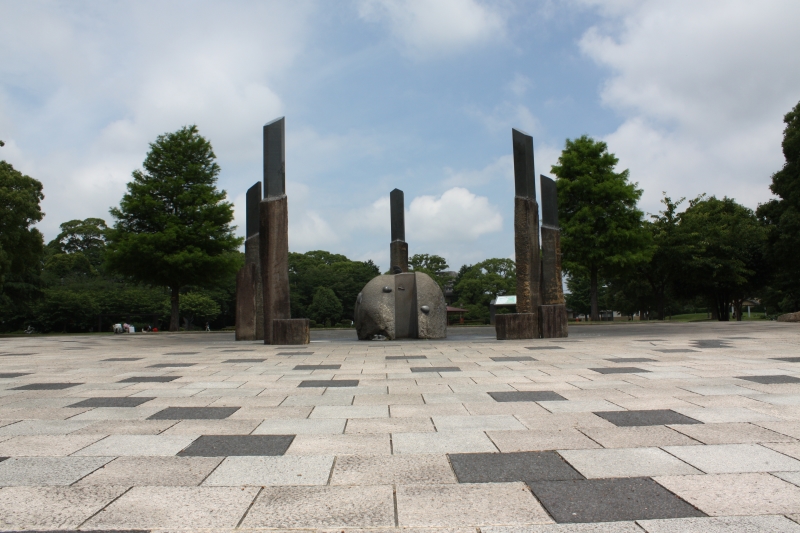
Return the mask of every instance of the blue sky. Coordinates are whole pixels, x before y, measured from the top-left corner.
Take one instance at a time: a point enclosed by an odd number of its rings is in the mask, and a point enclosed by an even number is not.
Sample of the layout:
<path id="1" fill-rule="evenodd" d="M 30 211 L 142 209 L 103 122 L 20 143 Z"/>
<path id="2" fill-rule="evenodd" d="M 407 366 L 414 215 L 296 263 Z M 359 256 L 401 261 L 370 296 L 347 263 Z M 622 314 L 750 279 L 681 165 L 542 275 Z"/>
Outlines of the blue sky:
<path id="1" fill-rule="evenodd" d="M 48 240 L 56 236 L 60 222 L 97 216 L 110 221 L 109 208 L 119 202 L 132 171 L 138 168 L 155 136 L 194 123 L 212 143 L 222 169 L 220 184 L 235 204 L 239 232 L 244 232 L 244 192 L 261 177 L 261 125 L 281 115 L 287 119 L 287 184 L 290 206 L 290 248 L 294 251 L 324 249 L 387 266 L 389 235 L 388 192 L 395 187 L 405 190 L 409 252 L 442 254 L 454 269 L 490 257 L 513 257 L 511 127 L 518 127 L 534 136 L 536 172 L 548 174 L 566 140 L 585 133 L 605 141 L 645 192 L 640 207 L 647 212 L 657 212 L 662 190 L 674 198 L 704 193 L 732 197 L 752 208 L 769 198 L 770 175 L 781 167 L 782 116 L 800 100 L 800 3 L 794 1 L 575 1 L 381 0 L 269 2 L 138 1 L 134 2 L 0 2 L 0 138 L 7 142 L 0 156 L 44 183 L 46 217 L 39 226 Z"/>

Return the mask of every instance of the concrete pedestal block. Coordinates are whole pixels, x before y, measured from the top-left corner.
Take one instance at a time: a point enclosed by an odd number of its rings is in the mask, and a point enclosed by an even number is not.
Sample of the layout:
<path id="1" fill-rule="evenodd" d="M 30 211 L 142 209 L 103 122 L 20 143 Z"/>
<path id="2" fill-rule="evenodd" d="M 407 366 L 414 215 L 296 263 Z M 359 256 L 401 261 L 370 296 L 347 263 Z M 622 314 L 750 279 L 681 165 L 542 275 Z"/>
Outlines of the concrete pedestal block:
<path id="1" fill-rule="evenodd" d="M 310 324 L 309 319 L 276 319 L 272 321 L 271 335 L 272 344 L 281 345 L 302 345 L 310 343 Z"/>
<path id="2" fill-rule="evenodd" d="M 236 340 L 257 340 L 257 277 L 257 265 L 250 263 L 242 267 L 238 272 L 236 278 Z"/>
<path id="3" fill-rule="evenodd" d="M 542 338 L 557 338 L 568 337 L 568 323 L 566 306 L 563 304 L 545 305 L 540 306 L 539 313 L 540 327 Z"/>
<path id="4" fill-rule="evenodd" d="M 496 336 L 497 340 L 505 340 L 532 339 L 539 338 L 539 326 L 537 318 L 538 314 L 528 313 L 515 313 L 511 314 L 498 314 L 495 318 Z"/>

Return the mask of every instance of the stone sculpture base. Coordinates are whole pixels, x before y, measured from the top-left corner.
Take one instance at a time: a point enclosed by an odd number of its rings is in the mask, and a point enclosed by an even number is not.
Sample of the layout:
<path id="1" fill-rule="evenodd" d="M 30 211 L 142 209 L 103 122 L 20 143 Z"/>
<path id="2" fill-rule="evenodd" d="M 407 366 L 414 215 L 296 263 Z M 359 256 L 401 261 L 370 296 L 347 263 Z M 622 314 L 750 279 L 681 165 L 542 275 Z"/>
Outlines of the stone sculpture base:
<path id="1" fill-rule="evenodd" d="M 273 326 L 273 320 L 280 320 L 291 319 L 288 268 L 288 206 L 286 195 L 278 197 L 269 197 L 262 200 L 259 205 L 259 244 L 263 297 L 264 344 L 277 344 L 272 338 Z"/>
<path id="2" fill-rule="evenodd" d="M 556 305 L 544 305 L 540 306 L 539 311 L 540 329 L 543 338 L 557 338 L 568 337 L 568 325 L 566 305 L 562 304 Z"/>
<path id="3" fill-rule="evenodd" d="M 310 343 L 310 324 L 309 319 L 275 319 L 272 323 L 272 330 L 271 334 L 272 340 L 272 344 L 281 345 L 302 345 Z"/>
<path id="4" fill-rule="evenodd" d="M 507 340 L 530 339 L 539 338 L 539 325 L 537 319 L 537 315 L 530 313 L 514 313 L 510 314 L 499 314 L 495 316 L 496 336 L 497 340 Z"/>
<path id="5" fill-rule="evenodd" d="M 242 267 L 238 272 L 236 278 L 236 335 L 235 337 L 237 341 L 248 340 L 257 340 L 257 306 L 256 297 L 258 272 L 255 264 L 249 263 Z"/>

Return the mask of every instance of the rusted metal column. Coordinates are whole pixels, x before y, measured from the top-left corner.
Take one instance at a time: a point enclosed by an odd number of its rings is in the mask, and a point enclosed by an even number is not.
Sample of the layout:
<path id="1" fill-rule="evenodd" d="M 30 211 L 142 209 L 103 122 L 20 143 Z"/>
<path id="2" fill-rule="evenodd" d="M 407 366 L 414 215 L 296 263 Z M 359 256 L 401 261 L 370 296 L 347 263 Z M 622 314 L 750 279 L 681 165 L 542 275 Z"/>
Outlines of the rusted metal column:
<path id="1" fill-rule="evenodd" d="M 542 304 L 540 308 L 540 327 L 543 338 L 567 337 L 567 315 L 562 280 L 561 265 L 560 232 L 558 221 L 558 200 L 557 189 L 555 181 L 541 174 L 540 179 L 540 188 L 542 196 Z"/>
<path id="2" fill-rule="evenodd" d="M 404 210 L 404 192 L 398 189 L 393 189 L 390 194 L 391 237 L 390 250 L 390 272 L 394 273 L 395 267 L 399 268 L 402 273 L 408 272 L 408 245 L 405 241 Z"/>

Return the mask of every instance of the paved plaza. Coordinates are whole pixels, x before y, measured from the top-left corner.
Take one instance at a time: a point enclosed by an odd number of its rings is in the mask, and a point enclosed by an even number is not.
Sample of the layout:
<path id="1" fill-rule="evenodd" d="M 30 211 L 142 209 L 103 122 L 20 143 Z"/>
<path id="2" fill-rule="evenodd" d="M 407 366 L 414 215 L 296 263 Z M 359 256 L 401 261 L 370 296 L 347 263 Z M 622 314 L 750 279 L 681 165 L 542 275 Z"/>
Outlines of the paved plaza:
<path id="1" fill-rule="evenodd" d="M 23 337 L 0 339 L 0 530 L 358 530 L 494 533 L 575 532 L 800 532 L 800 325 L 748 321 L 742 323 L 640 324 L 572 327 L 569 339 L 497 342 L 490 328 L 455 329 L 445 341 L 357 342 L 353 331 L 314 332 L 310 346 L 273 347 L 253 342 L 235 343 L 231 333 Z"/>

